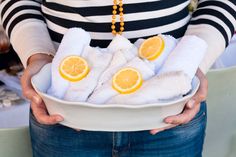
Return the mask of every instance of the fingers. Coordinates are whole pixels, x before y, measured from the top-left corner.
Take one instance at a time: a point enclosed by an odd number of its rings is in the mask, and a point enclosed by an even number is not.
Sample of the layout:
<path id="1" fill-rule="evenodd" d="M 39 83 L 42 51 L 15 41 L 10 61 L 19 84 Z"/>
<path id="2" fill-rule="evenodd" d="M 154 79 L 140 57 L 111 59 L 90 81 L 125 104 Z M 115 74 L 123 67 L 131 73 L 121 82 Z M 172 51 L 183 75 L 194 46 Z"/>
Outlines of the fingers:
<path id="1" fill-rule="evenodd" d="M 164 119 L 164 122 L 170 124 L 178 125 L 183 124 L 185 124 L 192 120 L 199 111 L 200 109 L 200 103 L 195 105 L 194 106 L 194 107 L 190 109 L 189 108 L 185 108 L 181 114 L 173 116 L 170 116 Z"/>
<path id="2" fill-rule="evenodd" d="M 187 102 L 186 107 L 190 109 L 194 107 L 195 103 L 196 104 L 202 103 L 201 102 L 206 100 L 208 91 L 208 82 L 205 76 L 201 71 L 202 70 L 198 69 L 197 74 L 196 74 L 200 81 L 200 85 L 198 90 L 195 95 L 191 98 L 191 100 Z"/>
<path id="3" fill-rule="evenodd" d="M 178 125 L 174 125 L 172 124 L 166 127 L 156 129 L 150 130 L 150 134 L 154 135 L 160 132 L 165 130 L 170 129 L 177 126 Z"/>
<path id="4" fill-rule="evenodd" d="M 194 96 L 186 103 L 186 107 L 190 109 L 194 107 L 194 105 L 201 103 L 201 102 L 206 100 L 207 96 L 207 89 L 206 85 L 201 84 L 198 90 Z"/>
<path id="5" fill-rule="evenodd" d="M 31 84 L 31 80 L 32 74 L 31 75 L 28 69 L 26 69 L 23 74 L 21 78 L 22 91 L 24 96 L 28 99 L 37 104 L 40 104 L 42 101 L 41 97 L 36 93 Z"/>
<path id="6" fill-rule="evenodd" d="M 189 109 L 193 108 L 195 104 L 196 102 L 197 104 L 196 99 L 192 98 L 186 103 L 185 107 Z"/>
<path id="7" fill-rule="evenodd" d="M 52 125 L 60 122 L 64 120 L 62 116 L 58 115 L 51 115 L 49 116 L 47 112 L 45 104 L 43 102 L 39 104 L 33 103 L 32 101 L 31 106 L 32 110 L 35 117 L 39 123 L 47 125 Z"/>
<path id="8" fill-rule="evenodd" d="M 171 128 L 181 124 L 185 124 L 191 121 L 199 111 L 200 109 L 200 103 L 205 100 L 206 100 L 208 88 L 208 83 L 207 79 L 200 69 L 198 69 L 196 75 L 199 79 L 200 81 L 200 85 L 198 90 L 194 96 L 187 102 L 184 109 L 182 113 L 178 115 L 170 116 L 164 119 L 164 122 L 171 125 L 167 127 L 156 129 L 151 130 L 150 132 L 151 134 L 155 134 L 161 131 L 163 131 Z"/>
<path id="9" fill-rule="evenodd" d="M 51 62 L 52 58 L 51 56 L 45 54 L 41 54 L 39 53 L 32 56 L 28 59 L 28 63 L 29 63 L 23 74 L 21 78 L 22 91 L 24 96 L 31 101 L 31 106 L 33 113 L 35 117 L 39 123 L 48 125 L 55 124 L 59 122 L 63 121 L 63 117 L 59 115 L 48 115 L 46 107 L 42 99 L 36 92 L 33 88 L 31 84 L 31 80 L 32 76 L 39 72 L 42 67 L 46 64 L 50 62 Z"/>
<path id="10" fill-rule="evenodd" d="M 150 132 L 153 136 L 154 135 L 160 132 L 165 130 L 170 129 L 177 126 L 181 124 L 185 124 L 191 121 L 198 112 L 199 112 L 200 108 L 200 104 L 195 105 L 192 109 L 191 107 L 191 109 L 187 108 L 184 109 L 183 113 L 179 114 L 180 115 L 170 116 L 164 119 L 164 122 L 170 124 L 169 126 L 161 128 L 151 130 Z"/>
<path id="11" fill-rule="evenodd" d="M 178 114 L 180 115 L 170 116 L 164 119 L 164 122 L 170 124 L 169 126 L 161 128 L 151 130 L 150 133 L 153 135 L 157 134 L 159 132 L 175 127 L 181 124 L 185 124 L 192 120 L 197 113 L 199 112 L 200 108 L 200 104 L 196 104 L 198 105 L 194 105 L 194 107 L 190 109 L 189 108 L 185 108 L 183 112 L 184 113 Z"/>
<path id="12" fill-rule="evenodd" d="M 24 96 L 28 99 L 37 104 L 40 104 L 42 101 L 41 97 L 36 93 L 31 84 L 31 80 L 32 76 L 36 74 L 46 63 L 50 62 L 50 59 L 46 56 L 44 54 L 43 56 L 45 56 L 45 59 L 44 59 L 41 57 L 41 60 L 39 60 L 33 59 L 37 57 L 39 56 L 34 57 L 35 56 L 34 54 L 33 58 L 31 57 L 31 61 L 30 63 L 25 70 L 21 78 L 22 91 Z M 38 54 L 38 55 L 42 56 L 43 55 Z"/>
<path id="13" fill-rule="evenodd" d="M 80 131 L 82 130 L 76 128 L 72 128 L 75 130 L 79 132 Z"/>
<path id="14" fill-rule="evenodd" d="M 192 97 L 195 99 L 199 102 L 201 102 L 205 100 L 206 100 L 208 89 L 208 81 L 206 77 L 201 71 L 200 68 L 197 72 L 196 76 L 198 77 L 200 81 L 200 85 L 198 90 L 197 93 Z"/>

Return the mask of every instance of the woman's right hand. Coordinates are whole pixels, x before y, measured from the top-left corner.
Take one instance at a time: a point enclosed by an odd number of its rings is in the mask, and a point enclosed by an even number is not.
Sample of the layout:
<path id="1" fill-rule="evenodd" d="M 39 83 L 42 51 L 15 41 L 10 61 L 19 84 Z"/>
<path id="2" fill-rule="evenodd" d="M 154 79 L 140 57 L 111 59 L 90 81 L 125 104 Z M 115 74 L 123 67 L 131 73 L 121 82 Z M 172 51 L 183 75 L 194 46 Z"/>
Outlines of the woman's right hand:
<path id="1" fill-rule="evenodd" d="M 51 62 L 53 57 L 46 54 L 40 54 L 40 53 L 31 56 L 28 61 L 28 65 L 23 74 L 21 78 L 21 82 L 23 94 L 25 97 L 31 101 L 31 108 L 35 117 L 39 123 L 48 125 L 52 125 L 57 123 L 63 121 L 63 117 L 59 115 L 49 115 L 47 111 L 46 107 L 42 99 L 36 92 L 33 88 L 31 84 L 31 80 L 32 76 L 39 72 L 42 67 L 46 64 Z"/>

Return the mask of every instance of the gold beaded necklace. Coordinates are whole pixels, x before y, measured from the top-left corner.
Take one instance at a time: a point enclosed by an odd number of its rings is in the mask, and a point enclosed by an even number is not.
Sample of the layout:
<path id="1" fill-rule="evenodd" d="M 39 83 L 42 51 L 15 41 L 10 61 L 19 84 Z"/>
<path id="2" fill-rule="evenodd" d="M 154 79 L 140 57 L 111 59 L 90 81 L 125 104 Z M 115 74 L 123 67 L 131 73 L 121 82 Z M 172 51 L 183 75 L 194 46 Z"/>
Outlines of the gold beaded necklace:
<path id="1" fill-rule="evenodd" d="M 112 23 L 111 28 L 113 36 L 114 35 L 119 34 L 121 35 L 124 30 L 124 19 L 123 15 L 124 17 L 123 9 L 124 11 L 123 6 L 123 0 L 113 0 L 113 4 L 112 19 Z M 119 10 L 120 22 L 120 30 L 118 33 L 116 30 L 116 25 L 115 27 L 116 22 L 116 18 L 118 6 L 119 6 Z"/>

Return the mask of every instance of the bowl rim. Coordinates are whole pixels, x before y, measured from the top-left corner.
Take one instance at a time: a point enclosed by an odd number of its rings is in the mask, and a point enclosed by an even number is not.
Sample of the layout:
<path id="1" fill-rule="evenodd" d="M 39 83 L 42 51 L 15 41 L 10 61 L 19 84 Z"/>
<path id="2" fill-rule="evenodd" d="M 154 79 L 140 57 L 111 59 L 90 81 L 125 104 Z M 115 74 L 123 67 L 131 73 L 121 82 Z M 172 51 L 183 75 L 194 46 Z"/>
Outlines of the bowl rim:
<path id="1" fill-rule="evenodd" d="M 196 88 L 192 89 L 191 90 L 189 94 L 183 97 L 172 101 L 167 102 L 163 102 L 144 104 L 137 105 L 121 104 L 94 104 L 86 102 L 80 102 L 66 101 L 52 96 L 47 94 L 40 91 L 39 90 L 33 82 L 33 78 L 32 76 L 31 82 L 33 87 L 36 91 L 42 98 L 44 97 L 48 99 L 56 102 L 62 104 L 64 104 L 72 106 L 81 106 L 91 108 L 121 108 L 136 109 L 154 107 L 158 107 L 169 106 L 173 105 L 177 103 L 179 103 L 185 100 L 187 100 L 193 96 L 197 91 L 200 85 L 200 81 L 199 80 L 195 75 L 194 79 L 196 79 L 197 83 Z M 38 74 L 37 72 L 36 76 Z"/>

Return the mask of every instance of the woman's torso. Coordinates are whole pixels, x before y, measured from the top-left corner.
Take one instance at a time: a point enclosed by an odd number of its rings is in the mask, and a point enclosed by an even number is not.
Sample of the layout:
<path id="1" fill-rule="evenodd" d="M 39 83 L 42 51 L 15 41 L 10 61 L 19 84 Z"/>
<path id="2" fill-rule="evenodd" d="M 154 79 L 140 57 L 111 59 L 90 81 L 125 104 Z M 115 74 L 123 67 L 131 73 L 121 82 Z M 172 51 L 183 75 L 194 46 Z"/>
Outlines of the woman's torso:
<path id="1" fill-rule="evenodd" d="M 84 29 L 89 32 L 92 38 L 91 46 L 95 46 L 106 47 L 109 43 L 113 37 L 111 32 L 112 8 L 113 4 L 113 0 L 67 0 L 69 1 L 61 0 L 46 0 L 42 6 L 42 12 L 43 12 L 47 22 L 49 31 L 53 41 L 60 43 L 61 39 L 68 28 L 75 27 L 80 27 Z M 123 0 L 124 15 L 125 25 L 125 30 L 122 34 L 133 42 L 139 38 L 145 38 L 161 33 L 168 34 L 172 35 L 177 38 L 182 37 L 186 29 L 190 16 L 187 7 L 189 3 L 189 0 Z M 119 18 L 117 15 L 117 21 L 119 22 Z M 119 23 L 116 25 L 119 26 Z"/>

